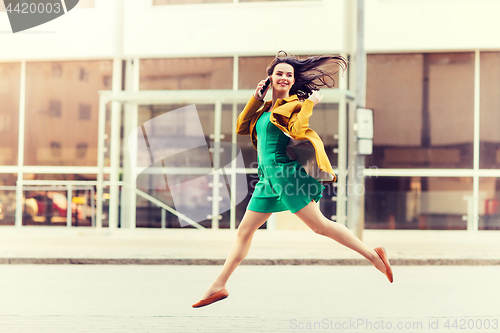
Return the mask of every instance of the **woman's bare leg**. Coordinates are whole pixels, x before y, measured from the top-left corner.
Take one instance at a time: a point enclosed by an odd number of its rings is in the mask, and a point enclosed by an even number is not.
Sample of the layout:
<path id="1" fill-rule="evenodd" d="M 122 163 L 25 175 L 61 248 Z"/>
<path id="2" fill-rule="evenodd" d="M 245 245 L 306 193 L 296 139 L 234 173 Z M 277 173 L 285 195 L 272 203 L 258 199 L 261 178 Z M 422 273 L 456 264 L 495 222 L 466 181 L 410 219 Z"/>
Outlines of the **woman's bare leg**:
<path id="1" fill-rule="evenodd" d="M 306 207 L 295 213 L 312 231 L 330 238 L 347 247 L 359 253 L 372 263 L 380 271 L 385 274 L 386 271 L 385 266 L 382 260 L 374 250 L 370 248 L 359 239 L 347 228 L 343 225 L 334 222 L 325 217 L 321 212 L 317 203 L 312 200 Z"/>
<path id="2" fill-rule="evenodd" d="M 225 287 L 228 280 L 231 275 L 248 253 L 254 233 L 266 220 L 270 217 L 271 213 L 261 213 L 247 210 L 238 228 L 237 236 L 234 244 L 228 255 L 228 256 L 221 271 L 215 280 L 202 296 L 201 299 L 205 299 Z"/>

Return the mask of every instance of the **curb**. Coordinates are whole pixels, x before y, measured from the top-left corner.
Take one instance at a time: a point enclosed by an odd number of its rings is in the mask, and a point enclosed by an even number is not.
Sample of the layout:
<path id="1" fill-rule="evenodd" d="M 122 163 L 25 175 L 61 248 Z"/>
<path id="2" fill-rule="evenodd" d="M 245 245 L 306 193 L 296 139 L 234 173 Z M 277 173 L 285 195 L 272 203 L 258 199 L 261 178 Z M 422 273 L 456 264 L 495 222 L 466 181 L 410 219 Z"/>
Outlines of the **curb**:
<path id="1" fill-rule="evenodd" d="M 223 265 L 226 259 L 136 259 L 132 258 L 128 259 L 84 258 L 0 258 L 0 264 L 24 264 L 59 265 L 73 264 L 82 265 Z M 244 259 L 240 265 L 335 265 L 344 266 L 371 265 L 366 259 Z M 500 265 L 500 259 L 458 259 L 390 259 L 391 265 L 400 266 L 408 266 L 431 265 L 437 266 L 458 265 L 471 265 L 475 266 L 482 265 Z"/>

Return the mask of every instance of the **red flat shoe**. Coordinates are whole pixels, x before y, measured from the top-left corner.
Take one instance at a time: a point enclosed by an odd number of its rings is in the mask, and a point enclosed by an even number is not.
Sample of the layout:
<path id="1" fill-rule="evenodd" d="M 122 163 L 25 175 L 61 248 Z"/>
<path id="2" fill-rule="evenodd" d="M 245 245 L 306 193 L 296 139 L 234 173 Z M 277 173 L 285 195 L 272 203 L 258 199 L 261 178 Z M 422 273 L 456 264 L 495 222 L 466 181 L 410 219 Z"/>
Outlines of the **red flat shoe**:
<path id="1" fill-rule="evenodd" d="M 226 288 L 224 288 L 209 297 L 196 303 L 192 305 L 193 308 L 197 308 L 205 306 L 213 303 L 220 300 L 227 298 L 229 293 L 228 292 Z"/>
<path id="2" fill-rule="evenodd" d="M 393 283 L 393 276 L 391 267 L 388 259 L 387 258 L 385 250 L 383 247 L 377 247 L 373 249 L 379 256 L 382 260 L 385 266 L 386 270 L 386 275 L 390 282 L 391 283 Z"/>

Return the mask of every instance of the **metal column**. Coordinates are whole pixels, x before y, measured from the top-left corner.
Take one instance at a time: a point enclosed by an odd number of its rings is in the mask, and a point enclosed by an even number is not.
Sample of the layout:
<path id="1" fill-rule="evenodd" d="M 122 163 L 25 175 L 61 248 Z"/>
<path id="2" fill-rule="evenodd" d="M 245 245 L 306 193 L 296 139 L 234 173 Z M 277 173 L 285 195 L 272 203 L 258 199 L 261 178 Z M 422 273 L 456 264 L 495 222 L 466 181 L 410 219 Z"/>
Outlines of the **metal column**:
<path id="1" fill-rule="evenodd" d="M 479 50 L 475 50 L 474 84 L 474 131 L 473 166 L 474 170 L 473 185 L 473 196 L 472 219 L 471 223 L 467 225 L 467 230 L 472 231 L 477 231 L 479 227 L 479 176 L 480 144 L 480 54 Z"/>
<path id="2" fill-rule="evenodd" d="M 235 204 L 237 192 L 237 175 L 236 171 L 237 165 L 237 137 L 236 128 L 238 112 L 237 107 L 237 103 L 232 103 L 232 125 L 231 136 L 232 150 L 231 155 L 232 159 L 231 166 L 231 182 L 230 187 L 231 191 L 230 195 L 231 197 L 230 220 L 230 229 L 232 230 L 236 228 L 236 208 Z M 235 55 L 233 58 L 233 91 L 238 91 L 239 71 L 239 56 Z"/>
<path id="3" fill-rule="evenodd" d="M 339 104 L 338 123 L 338 166 L 336 188 L 336 196 L 331 198 L 336 198 L 336 222 L 346 226 L 346 206 L 347 172 L 346 168 L 347 162 L 347 137 L 348 133 L 347 128 L 347 99 L 344 95 L 340 100 Z"/>
<path id="4" fill-rule="evenodd" d="M 104 162 L 105 144 L 104 146 L 105 138 L 105 127 L 106 105 L 106 99 L 100 96 L 99 103 L 98 126 L 98 155 L 97 159 L 98 169 L 97 177 L 96 206 L 96 228 L 98 229 L 102 228 L 103 210 L 103 197 L 104 175 Z"/>
<path id="5" fill-rule="evenodd" d="M 26 90 L 26 62 L 24 59 L 21 63 L 20 97 L 19 104 L 19 122 L 18 145 L 18 167 L 16 189 L 16 201 L 15 224 L 16 227 L 21 227 L 23 214 L 22 215 L 23 201 L 23 186 L 24 174 L 23 170 L 24 160 L 24 144 L 25 122 L 25 112 Z"/>
<path id="6" fill-rule="evenodd" d="M 138 105 L 135 103 L 124 103 L 124 116 L 123 161 L 123 182 L 129 186 L 122 187 L 121 193 L 122 197 L 121 204 L 121 227 L 133 229 L 136 228 L 136 211 L 137 197 L 135 192 L 136 184 L 136 176 L 135 172 L 137 165 L 137 155 L 129 152 L 137 152 L 137 137 L 135 136 L 130 138 L 130 142 L 128 136 L 134 129 L 138 127 Z M 139 59 L 128 59 L 126 63 L 125 77 L 126 81 L 125 86 L 125 91 L 139 91 Z"/>
<path id="7" fill-rule="evenodd" d="M 231 155 L 232 159 L 231 166 L 231 182 L 230 186 L 231 190 L 231 198 L 230 221 L 230 230 L 236 229 L 236 208 L 235 204 L 237 192 L 237 175 L 236 171 L 237 165 L 237 136 L 236 132 L 237 114 L 237 103 L 233 103 L 232 110 L 232 146 L 231 144 L 232 150 Z"/>
<path id="8" fill-rule="evenodd" d="M 357 25 L 356 30 L 356 46 L 355 61 L 354 74 L 351 78 L 355 78 L 356 94 L 356 104 L 350 103 L 349 111 L 348 144 L 348 179 L 347 194 L 348 198 L 347 207 L 347 217 L 348 221 L 347 225 L 359 239 L 362 239 L 362 235 L 364 228 L 364 193 L 365 185 L 363 172 L 364 166 L 364 156 L 357 154 L 357 137 L 355 129 L 356 115 L 356 107 L 365 107 L 366 91 L 366 55 L 364 47 L 364 0 L 357 0 L 356 19 Z"/>
<path id="9" fill-rule="evenodd" d="M 212 214 L 211 218 L 212 222 L 212 229 L 217 230 L 219 227 L 219 203 L 221 199 L 220 192 L 220 151 L 217 149 L 220 148 L 221 119 L 222 117 L 222 105 L 220 101 L 216 101 L 215 105 L 214 126 L 214 149 L 212 149 L 213 155 L 213 163 L 214 167 L 212 183 Z"/>
<path id="10" fill-rule="evenodd" d="M 118 225 L 119 188 L 118 183 L 119 179 L 120 159 L 120 139 L 121 117 L 121 103 L 117 102 L 112 102 L 111 109 L 110 158 L 110 183 L 109 216 L 109 229 L 116 229 Z M 116 57 L 113 61 L 113 91 L 121 91 L 122 75 L 122 60 Z"/>
<path id="11" fill-rule="evenodd" d="M 118 214 L 120 191 L 118 183 L 119 179 L 121 140 L 120 136 L 121 122 L 121 103 L 113 101 L 111 107 L 111 122 L 110 145 L 110 189 L 108 229 L 116 229 L 118 226 Z M 114 55 L 113 64 L 112 87 L 112 92 L 120 92 L 122 89 L 122 78 L 123 74 L 122 63 L 123 54 L 124 24 L 124 1 L 120 0 L 115 0 L 114 30 Z"/>

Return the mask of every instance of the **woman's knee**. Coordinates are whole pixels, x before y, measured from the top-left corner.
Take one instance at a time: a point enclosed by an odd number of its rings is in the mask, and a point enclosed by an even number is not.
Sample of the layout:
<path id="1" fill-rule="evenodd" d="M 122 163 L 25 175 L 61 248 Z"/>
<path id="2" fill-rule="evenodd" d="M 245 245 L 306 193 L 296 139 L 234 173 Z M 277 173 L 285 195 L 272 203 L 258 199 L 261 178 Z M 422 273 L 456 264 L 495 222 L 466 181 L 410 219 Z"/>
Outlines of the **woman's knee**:
<path id="1" fill-rule="evenodd" d="M 237 237 L 244 241 L 252 238 L 254 233 L 255 233 L 255 229 L 254 231 L 253 228 L 247 227 L 240 225 L 240 226 L 237 231 Z"/>
<path id="2" fill-rule="evenodd" d="M 327 232 L 327 226 L 322 223 L 318 224 L 316 224 L 312 226 L 310 226 L 311 230 L 317 234 L 321 235 L 325 235 Z"/>
<path id="3" fill-rule="evenodd" d="M 318 234 L 323 235 L 327 232 L 328 227 L 327 223 L 330 221 L 313 205 L 308 205 L 302 210 L 296 213 L 297 216 L 314 232 Z"/>

